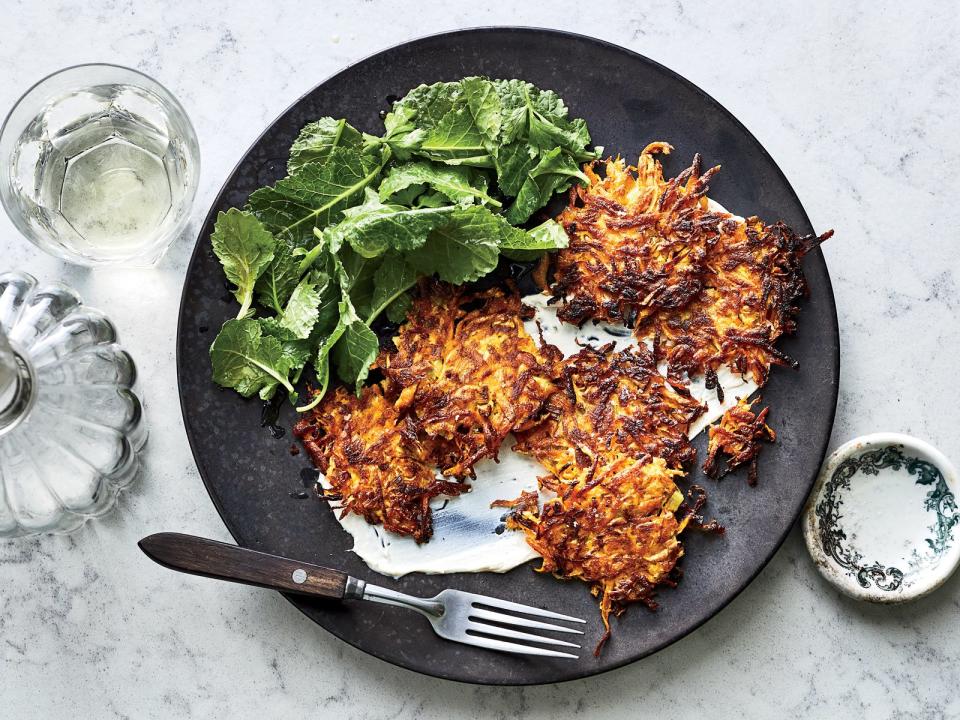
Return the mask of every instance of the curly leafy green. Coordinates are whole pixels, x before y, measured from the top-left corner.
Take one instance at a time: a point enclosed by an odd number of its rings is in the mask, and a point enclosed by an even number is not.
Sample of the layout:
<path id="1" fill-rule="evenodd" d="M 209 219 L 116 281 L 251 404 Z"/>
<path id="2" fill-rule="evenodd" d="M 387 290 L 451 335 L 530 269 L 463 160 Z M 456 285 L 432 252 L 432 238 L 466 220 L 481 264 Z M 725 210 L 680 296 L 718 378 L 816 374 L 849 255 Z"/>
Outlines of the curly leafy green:
<path id="1" fill-rule="evenodd" d="M 411 90 L 406 96 L 395 103 L 392 110 L 385 119 L 385 126 L 388 134 L 401 125 L 419 129 L 428 132 L 438 125 L 443 117 L 452 110 L 461 99 L 463 93 L 462 82 L 442 82 L 429 85 L 423 84 Z"/>
<path id="2" fill-rule="evenodd" d="M 226 321 L 211 348 L 214 380 L 243 394 L 269 398 L 281 387 L 296 401 L 293 385 L 310 364 L 317 373 L 313 399 L 298 411 L 315 406 L 329 386 L 332 365 L 341 380 L 359 391 L 380 348 L 371 325 L 381 316 L 400 323 L 410 306 L 412 289 L 419 278 L 432 275 L 456 285 L 477 280 L 495 269 L 501 255 L 527 260 L 568 244 L 566 231 L 552 220 L 528 229 L 520 228 L 559 191 L 587 180 L 579 164 L 596 158 L 584 120 L 571 118 L 561 98 L 523 81 L 471 77 L 458 81 L 419 86 L 395 103 L 384 119 L 384 133 L 378 137 L 360 132 L 345 120 L 325 117 L 305 125 L 291 147 L 286 177 L 249 195 L 245 209 L 220 214 L 211 241 L 241 306 L 238 319 Z"/>
<path id="3" fill-rule="evenodd" d="M 294 249 L 287 241 L 275 241 L 273 258 L 256 281 L 255 288 L 258 302 L 262 305 L 277 313 L 282 314 L 284 306 L 299 283 L 301 275 L 300 268 L 300 260 L 294 253 Z"/>
<path id="4" fill-rule="evenodd" d="M 348 297 L 340 300 L 338 304 L 338 314 L 339 318 L 335 326 L 320 343 L 313 361 L 315 368 L 318 384 L 311 402 L 304 406 L 297 407 L 298 412 L 305 412 L 316 406 L 324 396 L 329 386 L 330 354 L 334 347 L 343 335 L 352 309 Z"/>
<path id="5" fill-rule="evenodd" d="M 545 205 L 554 194 L 569 188 L 574 181 L 589 182 L 587 177 L 573 158 L 558 147 L 541 156 L 538 163 L 528 170 L 514 202 L 506 212 L 506 219 L 513 224 L 523 223 L 537 210 Z"/>
<path id="6" fill-rule="evenodd" d="M 566 232 L 560 224 L 553 220 L 548 220 L 529 230 L 521 236 L 513 236 L 502 243 L 499 249 L 502 255 L 513 260 L 528 261 L 533 261 L 537 259 L 546 251 L 561 249 L 568 246 L 569 240 Z"/>
<path id="7" fill-rule="evenodd" d="M 491 144 L 497 143 L 502 123 L 501 113 L 502 103 L 494 85 L 491 81 L 477 77 L 471 77 L 461 81 L 460 85 L 476 126 L 481 135 Z"/>
<path id="8" fill-rule="evenodd" d="M 493 167 L 493 159 L 488 151 L 483 138 L 468 105 L 464 103 L 450 110 L 426 136 L 417 148 L 417 152 L 434 160 L 453 165 L 463 165 L 475 167 Z"/>
<path id="9" fill-rule="evenodd" d="M 433 207 L 412 208 L 394 204 L 383 204 L 376 195 L 370 192 L 364 204 L 345 211 L 343 221 L 330 229 L 325 238 L 332 248 L 338 248 L 348 243 L 354 251 L 367 258 L 377 257 L 390 249 L 408 251 L 420 247 L 425 242 L 427 234 L 434 228 L 449 221 L 459 208 L 452 205 Z"/>
<path id="10" fill-rule="evenodd" d="M 278 317 L 266 317 L 258 319 L 263 336 L 270 336 L 275 338 L 279 341 L 282 353 L 291 362 L 291 370 L 299 371 L 305 366 L 313 352 L 313 338 L 299 338 L 292 332 L 281 325 Z"/>
<path id="11" fill-rule="evenodd" d="M 365 320 L 369 324 L 385 310 L 391 306 L 415 284 L 419 276 L 417 269 L 398 254 L 387 254 L 383 259 L 373 276 L 369 307 Z"/>
<path id="12" fill-rule="evenodd" d="M 416 154 L 444 164 L 497 169 L 502 191 L 508 196 L 515 196 L 523 182 L 522 177 L 510 184 L 504 185 L 502 168 L 515 173 L 522 152 L 530 162 L 528 169 L 538 164 L 540 156 L 557 149 L 569 156 L 574 163 L 595 159 L 599 153 L 586 150 L 591 140 L 584 120 L 569 120 L 567 107 L 555 93 L 541 90 L 529 83 L 518 80 L 491 80 L 471 76 L 457 83 L 440 83 L 416 88 L 396 104 L 385 120 L 387 134 L 385 141 L 403 155 Z M 504 147 L 509 147 L 506 158 L 499 157 Z"/>
<path id="13" fill-rule="evenodd" d="M 364 191 L 379 174 L 384 161 L 378 152 L 364 150 L 360 152 L 348 147 L 337 147 L 330 152 L 326 161 L 308 163 L 293 174 L 269 187 L 255 191 L 248 199 L 248 207 L 274 235 L 295 245 L 299 245 L 310 239 L 314 227 L 322 228 L 341 219 L 343 210 L 354 204 L 363 197 Z"/>
<path id="14" fill-rule="evenodd" d="M 354 386 L 358 391 L 366 379 L 370 368 L 377 356 L 379 348 L 379 342 L 377 336 L 359 316 L 354 315 L 347 317 L 344 323 L 344 331 L 342 336 L 334 346 L 333 355 L 336 365 L 338 375 L 346 384 Z"/>
<path id="15" fill-rule="evenodd" d="M 223 386 L 232 388 L 246 398 L 258 392 L 261 399 L 270 399 L 278 386 L 283 386 L 294 398 L 296 394 L 287 377 L 296 363 L 293 354 L 285 350 L 277 338 L 270 335 L 264 336 L 260 323 L 257 319 L 231 319 L 225 323 L 210 349 L 214 381 Z"/>
<path id="16" fill-rule="evenodd" d="M 501 142 L 507 144 L 523 138 L 532 146 L 545 151 L 559 146 L 581 160 L 593 159 L 597 154 L 584 151 L 590 140 L 585 121 L 578 119 L 572 121 L 568 119 L 568 111 L 562 100 L 552 91 L 539 89 L 528 82 L 515 80 L 490 80 L 500 101 L 501 113 Z"/>
<path id="17" fill-rule="evenodd" d="M 429 236 L 424 246 L 410 254 L 409 259 L 412 265 L 425 275 L 431 274 L 431 270 L 443 280 L 457 284 L 476 280 L 490 272 L 496 267 L 499 255 L 499 248 L 495 239 L 482 235 L 488 224 L 485 219 L 472 216 L 460 216 L 456 222 L 434 230 Z"/>
<path id="18" fill-rule="evenodd" d="M 288 172 L 292 174 L 308 163 L 315 162 L 325 162 L 333 150 L 338 147 L 360 148 L 363 143 L 362 135 L 345 120 L 326 117 L 304 126 L 291 148 L 288 163 Z"/>
<path id="19" fill-rule="evenodd" d="M 390 322 L 398 324 L 403 322 L 407 319 L 407 314 L 412 305 L 412 297 L 409 291 L 400 295 L 391 303 L 385 309 L 384 314 Z"/>
<path id="20" fill-rule="evenodd" d="M 309 337 L 319 316 L 319 311 L 324 292 L 329 284 L 330 279 L 321 273 L 314 273 L 306 276 L 301 280 L 292 293 L 279 320 L 279 324 L 299 339 L 305 339 Z"/>
<path id="21" fill-rule="evenodd" d="M 227 279 L 235 285 L 234 295 L 241 305 L 237 318 L 245 316 L 250 308 L 257 279 L 274 257 L 275 242 L 273 237 L 263 226 L 257 218 L 249 213 L 232 208 L 225 212 L 219 213 L 211 239 L 212 246 L 223 267 Z"/>
<path id="22" fill-rule="evenodd" d="M 424 161 L 406 163 L 393 167 L 380 183 L 379 192 L 380 200 L 384 202 L 391 200 L 404 204 L 411 205 L 427 186 L 440 194 L 450 202 L 462 204 L 472 204 L 476 202 L 498 208 L 502 206 L 501 202 L 491 197 L 487 192 L 488 181 L 486 176 L 468 167 L 446 166 Z M 399 194 L 412 189 L 417 191 L 413 194 L 407 193 L 401 198 Z"/>

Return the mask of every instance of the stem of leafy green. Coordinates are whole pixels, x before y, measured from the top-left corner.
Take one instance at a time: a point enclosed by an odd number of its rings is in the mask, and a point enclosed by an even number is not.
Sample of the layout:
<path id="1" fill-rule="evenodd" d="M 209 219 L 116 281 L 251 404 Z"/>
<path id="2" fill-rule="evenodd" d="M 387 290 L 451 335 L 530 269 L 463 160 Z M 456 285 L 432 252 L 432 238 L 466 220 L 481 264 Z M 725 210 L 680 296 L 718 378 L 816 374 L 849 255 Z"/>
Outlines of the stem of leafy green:
<path id="1" fill-rule="evenodd" d="M 299 265 L 299 271 L 301 275 L 309 269 L 325 249 L 325 246 L 322 240 L 305 254 Z"/>
<path id="2" fill-rule="evenodd" d="M 241 305 L 236 317 L 237 319 L 241 319 L 245 317 L 249 311 L 252 304 L 253 296 L 253 287 L 252 285 L 244 292 Z"/>
<path id="3" fill-rule="evenodd" d="M 397 286 L 395 291 L 384 298 L 384 300 L 372 309 L 365 321 L 368 326 L 372 324 L 375 319 L 395 300 L 406 292 L 416 284 L 416 280 L 402 286 Z"/>

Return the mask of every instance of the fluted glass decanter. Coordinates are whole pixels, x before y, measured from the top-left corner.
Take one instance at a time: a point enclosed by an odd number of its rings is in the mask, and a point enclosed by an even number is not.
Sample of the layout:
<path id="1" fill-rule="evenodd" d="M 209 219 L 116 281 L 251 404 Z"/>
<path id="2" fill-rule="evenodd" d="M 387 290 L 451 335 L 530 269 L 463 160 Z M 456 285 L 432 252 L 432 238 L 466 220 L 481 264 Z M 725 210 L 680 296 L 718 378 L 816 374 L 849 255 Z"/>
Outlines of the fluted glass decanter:
<path id="1" fill-rule="evenodd" d="M 133 389 L 136 373 L 131 357 L 117 345 L 115 328 L 100 311 L 84 306 L 75 292 L 60 284 L 40 286 L 33 277 L 24 273 L 4 273 L 0 275 L 0 537 L 69 532 L 81 526 L 86 520 L 106 514 L 115 505 L 118 493 L 134 479 L 140 467 L 139 453 L 146 440 L 141 404 Z"/>

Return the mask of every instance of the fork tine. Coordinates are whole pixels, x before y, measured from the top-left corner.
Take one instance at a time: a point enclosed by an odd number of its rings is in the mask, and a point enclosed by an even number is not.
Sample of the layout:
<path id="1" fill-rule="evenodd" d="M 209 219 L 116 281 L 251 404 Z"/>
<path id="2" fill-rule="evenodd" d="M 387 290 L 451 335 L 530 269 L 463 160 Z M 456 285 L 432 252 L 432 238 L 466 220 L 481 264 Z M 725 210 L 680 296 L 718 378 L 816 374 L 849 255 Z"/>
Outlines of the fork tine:
<path id="1" fill-rule="evenodd" d="M 584 624 L 585 620 L 570 616 L 522 604 L 481 595 L 470 593 L 463 593 L 469 595 L 473 603 L 485 605 L 494 609 L 505 610 L 522 613 L 535 616 L 555 619 Z"/>
<path id="2" fill-rule="evenodd" d="M 471 608 L 468 614 L 469 618 L 487 620 L 521 627 L 559 632 L 571 634 L 577 634 L 584 635 L 583 631 L 554 624 L 545 623 L 527 618 L 504 614 L 478 608 Z"/>
<path id="3" fill-rule="evenodd" d="M 472 622 L 468 624 L 467 629 L 485 633 L 485 634 L 520 640 L 527 640 L 544 644 L 563 646 L 577 648 L 582 647 L 577 644 L 560 640 L 553 638 L 514 630 L 484 623 Z"/>
<path id="4" fill-rule="evenodd" d="M 560 657 L 578 659 L 577 655 L 537 647 L 502 641 L 484 637 L 464 634 L 458 638 L 460 642 L 490 649 L 498 650 L 511 653 L 543 656 L 552 657 Z"/>

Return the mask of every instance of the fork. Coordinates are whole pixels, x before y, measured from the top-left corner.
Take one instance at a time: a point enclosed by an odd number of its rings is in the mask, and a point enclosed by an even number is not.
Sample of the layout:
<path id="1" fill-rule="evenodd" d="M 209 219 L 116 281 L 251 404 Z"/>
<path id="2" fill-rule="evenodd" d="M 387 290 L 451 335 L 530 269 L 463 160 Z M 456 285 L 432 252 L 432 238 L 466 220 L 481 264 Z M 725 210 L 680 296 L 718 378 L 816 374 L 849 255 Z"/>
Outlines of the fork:
<path id="1" fill-rule="evenodd" d="M 199 537 L 176 533 L 157 533 L 144 538 L 138 544 L 142 551 L 155 562 L 177 571 L 293 593 L 344 600 L 367 600 L 412 609 L 427 618 L 437 635 L 449 640 L 503 652 L 553 657 L 578 658 L 575 654 L 537 646 L 542 645 L 579 649 L 580 645 L 551 637 L 513 628 L 582 635 L 582 631 L 532 618 L 542 618 L 582 624 L 584 620 L 522 604 L 448 588 L 431 598 L 419 598 L 366 582 L 341 571 Z"/>

